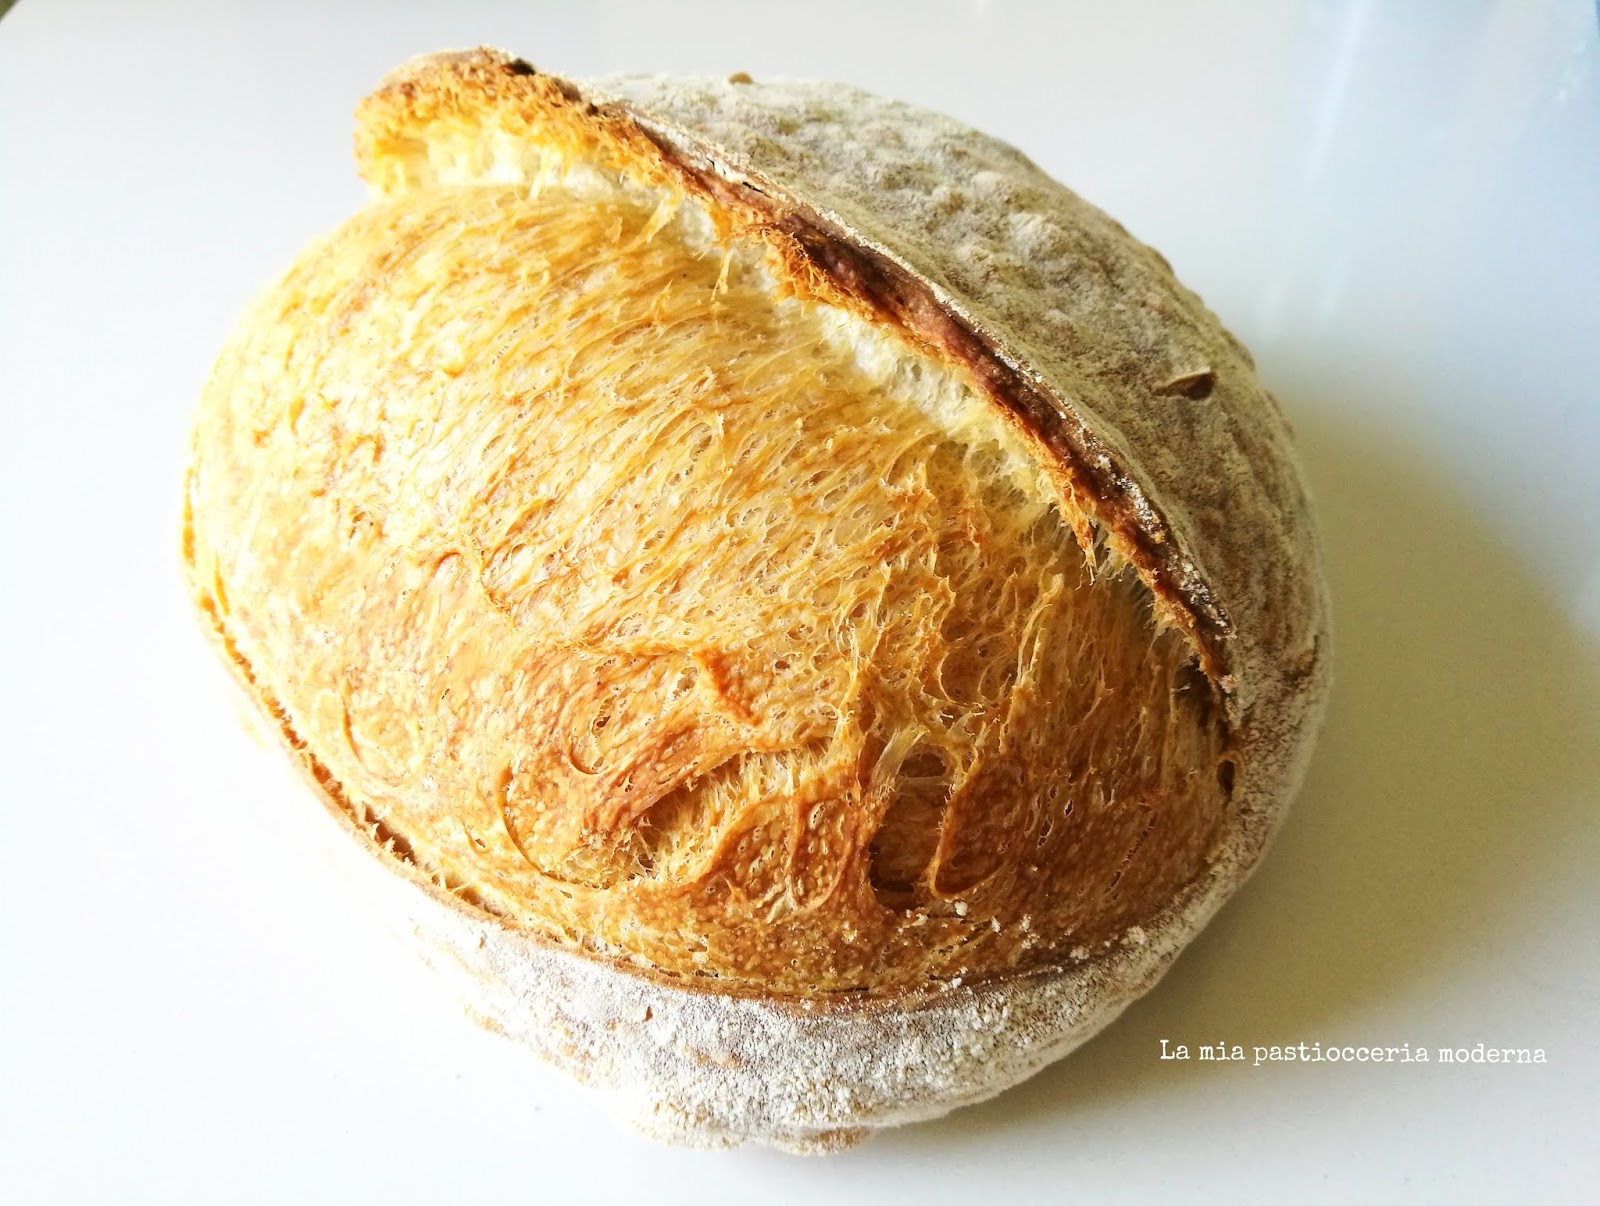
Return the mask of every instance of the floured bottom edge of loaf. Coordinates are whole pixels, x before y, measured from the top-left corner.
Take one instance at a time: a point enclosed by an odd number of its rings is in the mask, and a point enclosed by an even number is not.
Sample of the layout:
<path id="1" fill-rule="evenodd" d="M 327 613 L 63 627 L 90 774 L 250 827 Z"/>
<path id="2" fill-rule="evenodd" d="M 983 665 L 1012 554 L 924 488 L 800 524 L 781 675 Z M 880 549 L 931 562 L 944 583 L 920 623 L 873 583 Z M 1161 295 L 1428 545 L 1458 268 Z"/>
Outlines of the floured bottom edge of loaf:
<path id="1" fill-rule="evenodd" d="M 1227 893 L 1213 890 L 1190 900 L 1174 921 L 1080 964 L 878 1002 L 849 1005 L 740 997 L 681 987 L 626 970 L 614 963 L 563 949 L 456 901 L 409 866 L 384 856 L 351 824 L 336 816 L 341 833 L 329 833 L 336 861 L 360 897 L 449 981 L 474 1021 L 517 1041 L 597 1093 L 605 1110 L 652 1139 L 691 1147 L 725 1147 L 755 1142 L 807 1154 L 835 1152 L 858 1144 L 876 1129 L 929 1120 L 1003 1092 L 1073 1050 L 1101 1030 L 1160 977 L 1181 947 Z"/>

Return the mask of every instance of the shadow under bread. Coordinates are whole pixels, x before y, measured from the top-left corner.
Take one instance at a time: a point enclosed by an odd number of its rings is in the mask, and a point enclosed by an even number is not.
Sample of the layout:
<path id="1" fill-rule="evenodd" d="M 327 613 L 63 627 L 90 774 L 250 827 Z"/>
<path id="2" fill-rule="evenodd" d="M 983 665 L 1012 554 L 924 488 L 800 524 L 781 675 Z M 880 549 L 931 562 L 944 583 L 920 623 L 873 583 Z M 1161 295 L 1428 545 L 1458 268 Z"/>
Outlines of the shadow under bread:
<path id="1" fill-rule="evenodd" d="M 1265 1045 L 1325 1041 L 1392 1000 L 1448 995 L 1491 945 L 1535 939 L 1551 919 L 1531 885 L 1585 876 L 1582 840 L 1593 824 L 1583 798 L 1600 777 L 1600 649 L 1551 600 L 1536 566 L 1526 565 L 1434 466 L 1427 451 L 1356 415 L 1342 421 L 1336 400 L 1290 380 L 1279 392 L 1315 402 L 1290 411 L 1320 522 L 1333 605 L 1334 685 L 1324 729 L 1305 787 L 1257 874 L 1182 955 L 1162 982 L 1091 1043 L 1011 1092 L 935 1123 L 885 1133 L 873 1142 L 929 1154 L 1008 1131 L 1068 1133 L 1069 1121 L 1145 1095 L 1197 1091 L 1204 1079 L 1239 1070 L 1234 1062 L 1160 1060 L 1161 1043 Z M 1362 1042 L 1439 1044 L 1445 1035 L 1400 1032 L 1386 1019 Z"/>

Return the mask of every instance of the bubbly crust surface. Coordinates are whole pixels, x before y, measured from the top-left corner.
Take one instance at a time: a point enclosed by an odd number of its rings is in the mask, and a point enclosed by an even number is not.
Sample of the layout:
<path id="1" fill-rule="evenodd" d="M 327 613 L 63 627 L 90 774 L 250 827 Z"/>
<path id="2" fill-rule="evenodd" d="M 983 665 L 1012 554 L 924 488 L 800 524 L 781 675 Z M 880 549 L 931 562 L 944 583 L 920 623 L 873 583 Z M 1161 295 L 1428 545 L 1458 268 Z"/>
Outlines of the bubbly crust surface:
<path id="1" fill-rule="evenodd" d="M 975 985 L 958 975 L 929 990 L 907 987 L 866 1009 L 840 1000 L 699 991 L 702 981 L 562 948 L 485 896 L 465 900 L 426 878 L 429 854 L 353 803 L 348 788 L 405 776 L 386 760 L 416 749 L 417 733 L 385 728 L 364 738 L 346 702 L 290 700 L 295 676 L 256 664 L 225 579 L 240 563 L 253 570 L 252 509 L 206 536 L 207 490 L 239 495 L 250 477 L 225 461 L 192 472 L 188 553 L 196 591 L 227 658 L 341 821 L 399 875 L 374 879 L 375 891 L 446 967 L 462 972 L 477 1013 L 608 1092 L 618 1111 L 651 1132 L 693 1143 L 763 1140 L 806 1149 L 832 1148 L 872 1127 L 932 1116 L 997 1092 L 1074 1047 L 1149 985 L 1255 864 L 1302 775 L 1327 683 L 1326 616 L 1315 537 L 1282 418 L 1242 351 L 1157 256 L 1007 147 L 943 118 L 836 86 L 622 78 L 583 88 L 482 50 L 408 65 L 362 106 L 357 158 L 377 193 L 394 200 L 439 186 L 525 186 L 540 176 L 593 160 L 650 190 L 674 191 L 704 205 L 712 230 L 680 232 L 691 249 L 729 238 L 755 241 L 779 291 L 883 325 L 963 383 L 1002 424 L 977 431 L 923 406 L 920 429 L 891 432 L 953 465 L 956 480 L 1006 481 L 1008 473 L 972 473 L 972 457 L 1017 466 L 1017 442 L 1054 491 L 1052 524 L 1004 525 L 999 559 L 1023 555 L 1029 588 L 1005 604 L 1015 618 L 1054 590 L 1111 651 L 1125 650 L 1131 579 L 1108 572 L 1092 585 L 1068 572 L 1063 529 L 1092 549 L 1096 570 L 1134 568 L 1171 632 L 1147 649 L 1152 699 L 1175 700 L 1187 652 L 1199 656 L 1226 728 L 1204 707 L 1178 708 L 1174 764 L 1222 789 L 1189 813 L 1200 820 L 1165 849 L 1136 909 L 1030 972 L 1012 951 L 1012 971 Z M 502 827 L 526 864 L 555 852 L 552 881 L 589 888 L 618 869 L 584 865 L 583 825 L 546 837 L 503 789 Z M 755 714 L 746 667 L 695 662 L 687 695 L 731 734 Z M 403 598 L 442 601 L 487 588 L 479 557 L 443 557 Z M 900 844 L 877 885 L 912 887 L 899 865 L 923 866 L 921 910 L 940 922 L 960 920 L 939 912 L 938 859 Z M 341 504 L 343 455 L 302 465 L 294 489 Z M 962 513 L 1006 514 L 979 492 L 926 515 L 938 531 Z M 694 755 L 668 795 L 730 766 Z M 302 733 L 314 712 L 343 737 L 314 749 Z M 340 518 L 353 536 L 385 518 L 354 504 Z M 281 598 L 262 606 L 286 632 L 304 617 Z M 292 337 L 266 350 L 288 371 L 300 350 Z M 421 601 L 389 616 L 449 624 Z M 431 359 L 449 337 L 448 324 L 417 337 Z M 639 857 L 633 866 L 673 866 L 671 844 Z M 398 261 L 373 275 L 372 288 L 389 288 L 407 269 Z M 864 973 L 837 963 L 819 970 L 854 988 Z M 276 429 L 258 425 L 242 435 L 268 449 Z M 1020 495 L 1035 505 L 1045 496 L 1022 470 Z M 753 263 L 734 258 L 731 293 Z M 447 355 L 422 369 L 452 377 Z M 509 556 L 496 572 L 529 579 Z M 428 472 L 451 478 L 444 452 Z M 259 336 L 259 312 L 240 338 Z"/>
<path id="2" fill-rule="evenodd" d="M 883 992 L 1034 966 L 1145 920 L 1198 872 L 1227 800 L 1217 774 L 1226 734 L 1181 634 L 1153 630 L 1148 593 L 1134 576 L 1086 557 L 1030 450 L 960 378 L 892 333 L 821 302 L 777 297 L 756 244 L 690 245 L 704 215 L 685 199 L 630 197 L 614 184 L 567 169 L 537 185 L 442 185 L 378 201 L 307 255 L 262 305 L 215 373 L 198 430 L 193 493 L 197 565 L 213 610 L 360 822 L 382 826 L 417 864 L 476 905 L 556 941 L 633 958 L 655 970 L 768 993 Z"/>

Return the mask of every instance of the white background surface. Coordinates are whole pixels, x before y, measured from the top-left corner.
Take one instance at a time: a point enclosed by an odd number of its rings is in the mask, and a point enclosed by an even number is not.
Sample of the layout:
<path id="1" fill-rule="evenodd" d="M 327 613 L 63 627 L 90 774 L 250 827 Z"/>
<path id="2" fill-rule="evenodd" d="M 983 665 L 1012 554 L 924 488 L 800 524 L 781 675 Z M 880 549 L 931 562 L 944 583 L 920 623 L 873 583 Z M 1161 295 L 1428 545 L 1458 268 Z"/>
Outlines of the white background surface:
<path id="1" fill-rule="evenodd" d="M 5 1201 L 1263 1201 L 1594 1201 L 1600 1190 L 1600 812 L 1600 31 L 1583 0 L 1064 4 L 617 4 L 115 5 L 25 0 L 0 23 L 0 1193 Z M 1336 607 L 1338 691 L 1308 787 L 1267 865 L 1154 992 L 1084 1051 L 995 1102 L 819 1162 L 764 1151 L 676 1152 L 633 1138 L 531 1055 L 475 1030 L 413 958 L 343 897 L 310 828 L 317 805 L 245 737 L 186 607 L 176 566 L 179 482 L 189 411 L 233 316 L 310 239 L 362 203 L 349 158 L 351 107 L 385 70 L 413 52 L 495 42 L 565 74 L 642 70 L 832 76 L 947 111 L 1006 137 L 1162 250 L 1248 344 L 1297 425 L 1324 526 Z M 1542 1046 L 1544 1066 L 1268 1066 L 1158 1062 L 1159 1039 L 1183 1042 Z"/>

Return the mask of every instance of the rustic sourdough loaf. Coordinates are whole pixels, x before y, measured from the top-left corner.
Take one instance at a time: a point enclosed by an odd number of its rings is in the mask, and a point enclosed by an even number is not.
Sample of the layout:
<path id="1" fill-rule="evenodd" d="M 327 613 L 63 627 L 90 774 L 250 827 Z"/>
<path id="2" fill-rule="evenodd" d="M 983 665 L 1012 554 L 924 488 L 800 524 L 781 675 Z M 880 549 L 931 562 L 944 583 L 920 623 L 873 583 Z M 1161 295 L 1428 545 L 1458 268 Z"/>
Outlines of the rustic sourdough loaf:
<path id="1" fill-rule="evenodd" d="M 834 85 L 625 77 L 578 85 L 486 49 L 414 60 L 383 82 L 358 110 L 357 160 L 374 197 L 257 301 L 220 358 L 196 422 L 183 545 L 194 595 L 229 664 L 362 854 L 374 889 L 466 989 L 474 1013 L 566 1067 L 652 1134 L 697 1144 L 760 1140 L 813 1151 L 994 1094 L 1080 1043 L 1148 987 L 1255 863 L 1301 776 L 1327 681 L 1326 617 L 1317 546 L 1285 421 L 1242 350 L 1152 251 L 1004 145 L 942 117 Z"/>

